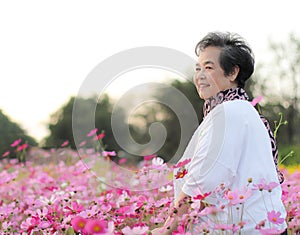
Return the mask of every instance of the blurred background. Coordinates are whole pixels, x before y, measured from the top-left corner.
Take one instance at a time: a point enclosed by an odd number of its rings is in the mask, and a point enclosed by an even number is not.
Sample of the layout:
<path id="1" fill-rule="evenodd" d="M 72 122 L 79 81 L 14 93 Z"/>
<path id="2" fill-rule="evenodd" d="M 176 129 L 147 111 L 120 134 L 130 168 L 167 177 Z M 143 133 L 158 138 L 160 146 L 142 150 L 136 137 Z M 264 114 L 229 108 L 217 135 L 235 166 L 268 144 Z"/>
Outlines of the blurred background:
<path id="1" fill-rule="evenodd" d="M 97 106 L 95 116 L 97 129 L 105 133 L 104 141 L 108 150 L 114 150 L 121 153 L 121 149 L 113 135 L 111 125 L 111 116 L 114 105 L 119 99 L 127 99 L 129 104 L 132 99 L 139 99 L 136 94 L 124 97 L 123 94 L 131 88 L 147 82 L 160 82 L 179 89 L 189 100 L 196 112 L 200 123 L 203 117 L 202 108 L 203 101 L 199 98 L 193 85 L 189 80 L 169 71 L 145 68 L 137 72 L 129 72 L 117 78 L 107 88 L 103 94 L 82 98 L 77 97 L 77 92 L 90 71 L 106 58 L 126 49 L 142 46 L 161 46 L 176 49 L 196 59 L 194 48 L 198 41 L 209 32 L 215 30 L 236 32 L 246 39 L 253 49 L 256 59 L 255 72 L 246 87 L 251 99 L 262 94 L 263 98 L 258 107 L 261 113 L 268 118 L 273 129 L 281 122 L 287 122 L 278 129 L 277 136 L 281 160 L 293 149 L 294 155 L 282 161 L 284 165 L 300 164 L 300 91 L 300 30 L 298 26 L 299 18 L 295 1 L 276 2 L 256 1 L 245 1 L 241 7 L 240 1 L 215 1 L 214 3 L 197 1 L 153 1 L 149 2 L 133 1 L 113 1 L 9 1 L 0 3 L 0 27 L 1 31 L 0 46 L 0 76 L 1 80 L 0 103 L 0 159 L 7 150 L 13 151 L 11 143 L 20 138 L 31 146 L 36 146 L 47 149 L 60 147 L 66 140 L 70 149 L 75 147 L 72 132 L 72 109 L 75 98 L 85 107 Z M 180 124 L 175 112 L 166 106 L 155 102 L 148 102 L 133 110 L 129 118 L 124 117 L 126 107 L 118 107 L 120 121 L 129 127 L 133 139 L 140 144 L 149 142 L 149 126 L 154 122 L 161 122 L 167 130 L 166 142 L 157 154 L 167 160 L 175 153 L 180 142 Z M 161 99 L 169 94 L 159 90 L 151 91 L 151 96 Z M 82 116 L 82 123 L 88 117 Z"/>

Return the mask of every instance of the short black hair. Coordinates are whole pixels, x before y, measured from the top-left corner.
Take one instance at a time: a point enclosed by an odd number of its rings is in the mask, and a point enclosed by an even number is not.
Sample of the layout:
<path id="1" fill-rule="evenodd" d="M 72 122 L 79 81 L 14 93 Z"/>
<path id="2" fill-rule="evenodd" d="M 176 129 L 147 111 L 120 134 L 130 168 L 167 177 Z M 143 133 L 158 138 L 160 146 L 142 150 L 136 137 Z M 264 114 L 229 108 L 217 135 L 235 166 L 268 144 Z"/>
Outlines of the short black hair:
<path id="1" fill-rule="evenodd" d="M 201 51 L 210 46 L 218 47 L 222 50 L 219 59 L 220 65 L 224 71 L 225 75 L 227 76 L 234 72 L 234 69 L 237 65 L 239 68 L 239 72 L 237 77 L 237 81 L 238 87 L 244 88 L 246 80 L 251 76 L 254 70 L 254 64 L 255 62 L 253 53 L 251 48 L 241 36 L 235 33 L 225 32 L 210 32 L 200 41 L 197 44 L 195 48 L 195 52 L 198 57 Z"/>

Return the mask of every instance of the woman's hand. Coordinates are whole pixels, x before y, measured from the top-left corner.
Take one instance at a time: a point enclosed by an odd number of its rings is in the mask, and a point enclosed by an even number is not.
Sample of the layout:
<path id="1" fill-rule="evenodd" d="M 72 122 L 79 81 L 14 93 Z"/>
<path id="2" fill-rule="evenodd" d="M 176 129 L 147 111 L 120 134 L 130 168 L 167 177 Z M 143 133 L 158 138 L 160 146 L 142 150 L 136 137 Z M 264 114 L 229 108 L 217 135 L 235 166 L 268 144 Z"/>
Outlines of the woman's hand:
<path id="1" fill-rule="evenodd" d="M 162 227 L 158 227 L 160 228 L 156 228 L 151 231 L 151 234 L 154 235 L 171 235 L 171 232 L 166 229 Z"/>
<path id="2" fill-rule="evenodd" d="M 151 235 L 159 235 L 160 234 L 159 230 L 162 228 L 156 228 L 151 231 Z"/>

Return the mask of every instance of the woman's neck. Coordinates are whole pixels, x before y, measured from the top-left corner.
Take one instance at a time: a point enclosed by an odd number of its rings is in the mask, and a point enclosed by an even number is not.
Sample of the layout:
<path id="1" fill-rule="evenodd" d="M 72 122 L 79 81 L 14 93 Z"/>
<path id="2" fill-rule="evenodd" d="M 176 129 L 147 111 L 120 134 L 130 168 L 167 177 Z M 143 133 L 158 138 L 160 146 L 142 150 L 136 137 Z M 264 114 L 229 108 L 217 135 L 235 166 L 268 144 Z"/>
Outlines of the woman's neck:
<path id="1" fill-rule="evenodd" d="M 237 87 L 236 88 L 232 88 L 222 91 L 218 92 L 216 95 L 209 98 L 205 100 L 203 107 L 203 111 L 204 119 L 208 113 L 214 108 L 218 105 L 224 102 L 234 100 L 248 100 L 249 98 L 246 92 L 243 88 Z"/>

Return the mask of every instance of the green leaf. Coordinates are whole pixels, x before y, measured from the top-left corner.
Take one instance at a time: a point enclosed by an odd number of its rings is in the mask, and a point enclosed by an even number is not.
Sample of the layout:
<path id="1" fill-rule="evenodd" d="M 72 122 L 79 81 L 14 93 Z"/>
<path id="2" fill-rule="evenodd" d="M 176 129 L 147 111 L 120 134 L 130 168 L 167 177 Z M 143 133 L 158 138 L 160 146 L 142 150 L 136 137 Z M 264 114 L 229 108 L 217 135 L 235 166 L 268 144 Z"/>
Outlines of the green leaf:
<path id="1" fill-rule="evenodd" d="M 73 227 L 69 227 L 65 234 L 66 235 L 75 235 L 75 233 Z"/>

